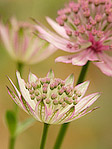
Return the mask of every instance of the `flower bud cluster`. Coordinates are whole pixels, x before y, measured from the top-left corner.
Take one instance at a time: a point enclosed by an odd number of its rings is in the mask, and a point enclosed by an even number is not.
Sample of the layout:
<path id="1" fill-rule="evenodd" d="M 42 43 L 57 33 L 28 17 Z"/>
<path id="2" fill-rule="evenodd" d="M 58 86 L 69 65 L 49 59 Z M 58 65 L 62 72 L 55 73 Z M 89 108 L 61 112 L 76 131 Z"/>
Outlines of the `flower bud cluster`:
<path id="1" fill-rule="evenodd" d="M 106 30 L 107 32 L 108 25 L 112 26 L 112 2 L 109 0 L 80 0 L 79 3 L 71 2 L 69 2 L 69 4 L 65 6 L 65 8 L 58 11 L 58 16 L 56 20 L 57 21 L 59 25 L 63 26 L 65 29 L 66 33 L 72 40 L 75 39 L 75 44 L 76 42 L 80 45 L 78 46 L 81 46 L 78 41 L 80 38 L 80 40 L 84 39 L 84 40 L 88 38 L 89 40 L 89 36 L 91 33 L 94 37 L 96 41 L 101 40 L 105 35 Z M 67 47 L 75 51 L 74 45 L 69 46 L 69 44 L 68 43 Z M 111 30 L 109 33 L 112 34 Z"/>
<path id="2" fill-rule="evenodd" d="M 55 106 L 57 107 L 58 105 L 62 107 L 63 108 L 67 106 L 68 105 L 72 105 L 70 104 L 76 105 L 77 103 L 77 98 L 81 96 L 81 92 L 77 90 L 74 90 L 72 86 L 70 84 L 68 85 L 65 84 L 65 81 L 62 80 L 57 78 L 51 79 L 47 77 L 43 78 L 41 78 L 36 80 L 36 82 L 29 83 L 28 81 L 26 84 L 26 88 L 29 92 L 31 100 L 34 100 L 36 102 L 41 102 L 41 101 L 45 103 L 46 104 L 50 105 Z"/>

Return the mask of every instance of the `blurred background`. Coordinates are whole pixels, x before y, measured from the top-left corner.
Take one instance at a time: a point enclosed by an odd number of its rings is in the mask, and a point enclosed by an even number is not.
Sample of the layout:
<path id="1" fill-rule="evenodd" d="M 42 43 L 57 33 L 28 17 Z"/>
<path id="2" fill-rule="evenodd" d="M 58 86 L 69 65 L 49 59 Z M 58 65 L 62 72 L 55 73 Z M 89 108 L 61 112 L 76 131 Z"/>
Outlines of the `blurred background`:
<path id="1" fill-rule="evenodd" d="M 66 135 L 61 149 L 112 149 L 112 78 L 108 77 L 101 73 L 99 69 L 92 64 L 90 64 L 89 70 L 86 79 L 91 81 L 90 85 L 88 89 L 87 94 L 95 92 L 102 92 L 102 96 L 96 101 L 92 107 L 99 106 L 101 107 L 92 113 L 78 120 L 71 123 Z M 18 20 L 30 21 L 30 16 L 37 19 L 46 24 L 45 15 L 55 19 L 57 10 L 61 8 L 67 0 L 0 0 L 0 16 L 5 20 L 9 19 L 12 16 L 16 16 Z M 9 135 L 8 130 L 5 124 L 4 116 L 7 109 L 12 109 L 14 104 L 12 100 L 9 96 L 6 89 L 6 85 L 10 85 L 6 77 L 7 74 L 16 83 L 15 73 L 16 69 L 16 64 L 11 58 L 6 51 L 3 45 L 0 42 L 0 149 L 8 149 L 8 141 Z M 51 67 L 55 71 L 55 76 L 60 78 L 65 79 L 69 74 L 74 73 L 75 79 L 75 84 L 81 69 L 81 67 L 70 65 L 72 64 L 54 63 L 55 58 L 61 55 L 65 55 L 65 53 L 61 51 L 57 51 L 54 55 L 50 57 L 46 60 L 37 64 L 28 66 L 24 66 L 23 74 L 23 78 L 27 79 L 28 75 L 29 69 L 35 74 L 40 77 L 44 77 Z M 40 142 L 43 128 L 43 124 L 37 121 L 33 126 L 20 135 L 17 139 L 15 149 L 39 149 Z M 49 130 L 46 146 L 46 149 L 52 149 L 57 135 L 60 129 L 60 125 L 52 125 Z M 20 109 L 19 112 L 19 118 L 21 121 L 29 117 L 25 112 Z"/>

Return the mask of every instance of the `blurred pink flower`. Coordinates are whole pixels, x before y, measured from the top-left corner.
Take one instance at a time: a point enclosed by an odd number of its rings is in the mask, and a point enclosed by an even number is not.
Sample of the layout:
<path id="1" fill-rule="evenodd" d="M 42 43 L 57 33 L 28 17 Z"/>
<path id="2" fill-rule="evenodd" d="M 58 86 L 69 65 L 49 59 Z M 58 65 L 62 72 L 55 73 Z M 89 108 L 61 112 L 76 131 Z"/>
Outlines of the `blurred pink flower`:
<path id="1" fill-rule="evenodd" d="M 37 29 L 40 33 L 40 37 L 46 40 L 51 43 L 56 47 L 64 51 L 69 52 L 74 54 L 71 55 L 58 57 L 55 62 L 71 63 L 74 65 L 82 66 L 86 64 L 88 62 L 86 61 L 91 61 L 105 74 L 109 76 L 112 76 L 112 57 L 111 57 L 104 52 L 106 52 L 112 50 L 112 4 L 111 0 L 79 0 L 78 3 L 73 2 L 69 2 L 68 6 L 67 4 L 66 4 L 64 9 L 59 10 L 58 12 L 58 16 L 56 19 L 57 23 L 55 22 L 51 19 L 47 17 L 48 22 L 57 33 L 58 34 L 56 34 L 45 28 L 40 25 L 37 25 Z M 75 52 L 80 52 L 78 53 Z"/>
<path id="2" fill-rule="evenodd" d="M 64 81 L 58 78 L 54 78 L 54 74 L 52 70 L 50 70 L 45 78 L 37 78 L 35 75 L 30 72 L 29 75 L 27 84 L 22 78 L 21 80 L 20 73 L 18 72 L 16 73 L 19 85 L 20 91 L 20 93 L 17 89 L 9 77 L 9 80 L 13 87 L 15 91 L 14 93 L 9 87 L 7 87 L 8 91 L 9 94 L 16 104 L 18 104 L 23 110 L 31 115 L 37 120 L 45 123 L 52 124 L 60 124 L 69 122 L 77 119 L 91 112 L 96 109 L 97 109 L 97 107 L 89 111 L 88 110 L 88 109 L 97 99 L 100 95 L 100 93 L 94 93 L 89 95 L 85 97 L 83 97 L 88 87 L 89 83 L 89 81 L 87 81 L 78 85 L 74 87 L 74 79 L 73 75 L 71 75 L 66 79 Z"/>
<path id="3" fill-rule="evenodd" d="M 52 45 L 50 44 L 46 41 L 41 39 L 32 33 L 35 31 L 35 25 L 29 24 L 31 23 L 23 22 L 18 22 L 15 18 L 11 18 L 9 22 L 5 25 L 4 25 L 1 20 L 0 25 L 0 35 L 6 49 L 12 58 L 16 60 L 18 62 L 22 63 L 33 64 L 41 61 L 45 59 L 55 52 L 56 50 L 56 48 Z"/>

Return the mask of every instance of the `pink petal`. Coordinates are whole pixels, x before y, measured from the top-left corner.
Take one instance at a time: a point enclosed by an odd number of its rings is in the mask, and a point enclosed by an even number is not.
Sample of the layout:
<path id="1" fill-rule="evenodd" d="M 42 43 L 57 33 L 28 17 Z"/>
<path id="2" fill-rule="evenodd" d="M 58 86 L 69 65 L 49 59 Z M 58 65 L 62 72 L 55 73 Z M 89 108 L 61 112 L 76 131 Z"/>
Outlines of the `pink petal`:
<path id="1" fill-rule="evenodd" d="M 1 38 L 3 41 L 4 45 L 6 48 L 7 51 L 8 49 L 9 54 L 13 56 L 14 56 L 11 43 L 10 40 L 10 38 L 8 32 L 9 31 L 7 27 L 5 26 L 0 22 L 0 32 Z"/>
<path id="2" fill-rule="evenodd" d="M 23 104 L 21 103 L 20 98 L 18 98 L 14 92 L 8 87 L 7 88 L 8 92 L 10 96 L 17 105 L 24 110 L 26 111 L 24 112 L 27 112 L 26 109 L 25 109 Z M 15 97 L 15 98 L 14 99 L 14 97 Z"/>
<path id="3" fill-rule="evenodd" d="M 58 34 L 64 38 L 65 38 L 69 39 L 69 35 L 68 37 L 65 31 L 64 27 L 61 26 L 50 18 L 48 17 L 46 17 L 47 22 L 48 22 L 51 26 Z"/>
<path id="4" fill-rule="evenodd" d="M 17 94 L 20 99 L 21 95 L 20 93 L 10 78 L 7 76 L 9 80 Z"/>
<path id="5" fill-rule="evenodd" d="M 35 102 L 32 100 L 31 100 L 29 92 L 25 87 L 25 83 L 23 79 L 21 79 L 20 74 L 18 71 L 16 73 L 17 77 L 20 90 L 22 95 L 26 102 L 28 102 L 28 104 L 33 108 L 31 109 L 35 109 Z"/>
<path id="6" fill-rule="evenodd" d="M 86 81 L 82 83 L 77 85 L 76 87 L 75 85 L 75 90 L 77 90 L 81 92 L 81 96 L 77 99 L 77 102 L 81 101 L 79 100 L 82 99 L 82 98 L 85 94 L 88 88 L 90 82 L 88 81 Z"/>
<path id="7" fill-rule="evenodd" d="M 75 106 L 72 105 L 71 109 L 70 107 L 69 110 L 67 110 L 59 116 L 56 122 L 58 124 L 62 124 L 66 122 L 74 116 L 75 112 Z"/>
<path id="8" fill-rule="evenodd" d="M 97 99 L 100 95 L 100 93 L 94 93 L 92 94 L 87 96 L 82 99 L 76 104 L 75 109 L 75 115 L 76 115 L 88 107 L 90 107 Z"/>
<path id="9" fill-rule="evenodd" d="M 49 45 L 49 46 L 42 51 L 44 52 L 39 53 L 38 51 L 37 55 L 33 56 L 33 58 L 30 62 L 30 64 L 32 64 L 36 62 L 41 62 L 41 61 L 46 59 L 47 58 L 55 52 L 57 51 L 57 48 L 50 44 Z M 43 46 L 42 48 L 44 48 Z M 41 50 L 42 50 L 42 49 L 41 48 Z"/>
<path id="10" fill-rule="evenodd" d="M 36 28 L 39 32 L 40 33 L 40 37 L 54 45 L 56 47 L 64 51 L 65 51 L 69 52 L 74 53 L 74 51 L 75 50 L 71 50 L 71 49 L 66 46 L 70 44 L 73 45 L 75 44 L 71 42 L 70 41 L 60 37 L 60 36 L 57 35 L 52 32 L 48 31 L 50 30 L 47 31 L 41 27 L 37 25 Z M 76 50 L 75 51 L 76 52 L 80 50 L 80 49 Z"/>
<path id="11" fill-rule="evenodd" d="M 99 61 L 99 59 L 97 53 L 90 49 L 88 49 L 88 54 L 86 55 L 88 60 L 93 61 Z"/>
<path id="12" fill-rule="evenodd" d="M 71 120 L 67 121 L 70 122 L 80 118 L 92 112 L 93 111 L 99 108 L 99 107 L 95 107 L 95 108 L 93 108 L 92 110 L 87 111 L 88 108 L 86 109 L 81 113 L 78 116 L 73 117 Z M 87 111 L 87 112 L 86 111 Z"/>
<path id="13" fill-rule="evenodd" d="M 73 60 L 74 55 L 69 55 L 65 56 L 61 56 L 55 59 L 55 62 L 59 62 L 68 63 L 72 63 L 72 58 Z"/>
<path id="14" fill-rule="evenodd" d="M 95 65 L 100 68 L 101 71 L 105 74 L 109 76 L 112 76 L 112 57 L 111 57 L 104 53 L 99 53 L 99 56 L 102 62 L 94 62 Z"/>
<path id="15" fill-rule="evenodd" d="M 27 110 L 27 114 L 28 113 L 34 117 L 35 118 L 37 118 L 35 113 L 31 106 L 29 104 L 22 96 L 22 94 L 20 99 L 23 106 L 25 110 L 26 112 Z"/>
<path id="16" fill-rule="evenodd" d="M 29 83 L 36 82 L 38 78 L 35 76 L 37 75 L 35 75 L 30 72 L 29 75 L 28 79 Z"/>
<path id="17" fill-rule="evenodd" d="M 88 52 L 88 51 L 85 50 L 75 55 L 74 56 L 72 59 L 72 64 L 75 65 L 82 66 L 86 64 L 88 60 L 87 56 Z"/>
<path id="18" fill-rule="evenodd" d="M 55 79 L 54 78 L 54 71 L 51 69 L 50 69 L 46 76 L 49 78 Z"/>
<path id="19" fill-rule="evenodd" d="M 73 87 L 74 81 L 74 75 L 72 74 L 68 76 L 65 80 L 65 85 L 72 85 Z"/>
<path id="20" fill-rule="evenodd" d="M 46 113 L 47 109 L 45 108 L 47 108 L 45 103 L 41 100 L 42 101 L 37 102 L 36 106 L 35 107 L 35 111 L 37 118 L 38 116 L 39 121 L 45 122 L 46 118 Z"/>

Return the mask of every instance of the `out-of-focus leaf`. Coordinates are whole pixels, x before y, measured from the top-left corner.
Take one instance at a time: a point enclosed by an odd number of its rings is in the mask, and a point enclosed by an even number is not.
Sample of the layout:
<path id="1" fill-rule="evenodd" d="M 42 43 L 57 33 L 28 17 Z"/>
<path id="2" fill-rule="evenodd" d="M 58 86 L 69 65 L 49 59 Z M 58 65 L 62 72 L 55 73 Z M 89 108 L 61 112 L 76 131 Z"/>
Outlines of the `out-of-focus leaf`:
<path id="1" fill-rule="evenodd" d="M 12 111 L 8 110 L 7 112 L 6 110 L 6 115 L 5 116 L 7 125 L 10 132 L 10 135 L 13 136 L 14 136 L 17 128 L 17 123 L 16 114 Z"/>
<path id="2" fill-rule="evenodd" d="M 33 125 L 36 121 L 34 118 L 30 118 L 24 121 L 19 124 L 16 131 L 16 135 L 18 135 L 26 130 Z"/>

